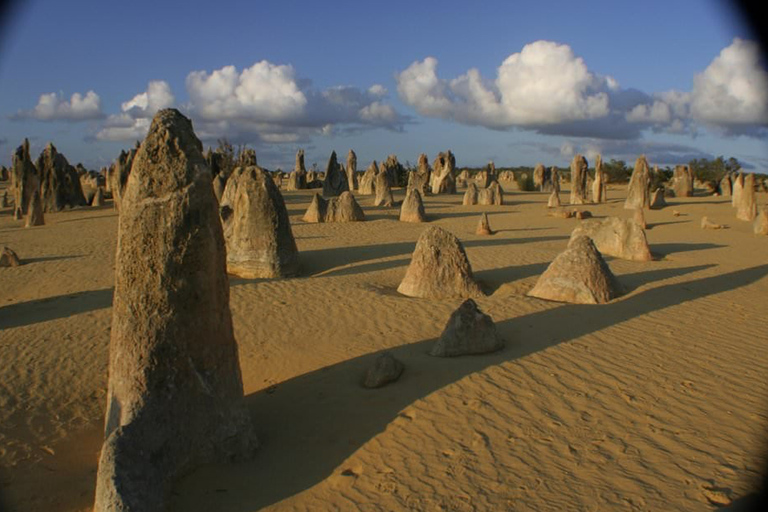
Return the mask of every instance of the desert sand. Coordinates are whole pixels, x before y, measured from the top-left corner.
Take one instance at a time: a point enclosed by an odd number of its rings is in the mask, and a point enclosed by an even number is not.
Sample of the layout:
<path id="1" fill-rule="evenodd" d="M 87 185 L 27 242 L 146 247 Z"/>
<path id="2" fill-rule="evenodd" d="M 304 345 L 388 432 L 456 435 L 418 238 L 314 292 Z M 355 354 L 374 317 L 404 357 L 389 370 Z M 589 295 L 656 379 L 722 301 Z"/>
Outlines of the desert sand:
<path id="1" fill-rule="evenodd" d="M 647 235 L 655 261 L 642 262 L 605 258 L 627 293 L 605 305 L 566 305 L 525 296 L 548 265 L 565 247 L 578 220 L 545 216 L 548 193 L 505 192 L 504 206 L 462 206 L 462 188 L 458 194 L 424 197 L 428 224 L 398 222 L 399 208 L 372 207 L 373 196 L 358 196 L 366 222 L 313 224 L 301 221 L 314 190 L 283 191 L 300 255 L 301 277 L 282 279 L 230 279 L 231 306 L 247 401 L 262 444 L 255 459 L 246 463 L 202 467 L 178 482 L 171 502 L 174 511 L 346 510 L 714 510 L 719 505 L 744 503 L 757 488 L 768 424 L 768 309 L 768 237 L 754 236 L 751 223 L 737 220 L 729 197 L 671 198 L 666 209 L 646 211 Z M 0 212 L 0 244 L 13 248 L 25 264 L 0 271 L 0 510 L 90 511 L 103 432 L 118 214 L 107 200 L 106 206 L 46 214 L 44 226 L 24 228 L 7 207 Z M 420 233 L 432 224 L 448 229 L 463 242 L 474 272 L 488 295 L 474 300 L 494 321 L 507 347 L 493 354 L 438 359 L 427 354 L 462 299 L 432 300 L 405 297 L 396 292 Z M 400 380 L 374 391 L 360 386 L 366 368 L 386 349 L 406 365 Z M 609 185 L 609 203 L 583 206 L 596 217 L 633 215 L 623 207 L 627 187 Z M 494 236 L 474 234 L 481 212 L 488 212 Z M 729 227 L 718 231 L 700 229 L 702 216 Z M 395 201 L 404 199 L 404 189 L 393 189 Z M 758 205 L 768 201 L 760 192 Z"/>

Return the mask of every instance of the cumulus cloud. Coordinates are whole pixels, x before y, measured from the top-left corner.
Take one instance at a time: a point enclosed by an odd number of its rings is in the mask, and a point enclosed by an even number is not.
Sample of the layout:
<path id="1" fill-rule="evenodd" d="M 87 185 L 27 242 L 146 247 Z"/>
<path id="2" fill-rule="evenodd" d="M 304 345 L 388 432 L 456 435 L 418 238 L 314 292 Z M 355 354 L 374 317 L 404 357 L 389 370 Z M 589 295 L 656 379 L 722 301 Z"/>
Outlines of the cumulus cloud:
<path id="1" fill-rule="evenodd" d="M 90 90 L 83 95 L 79 93 L 74 93 L 69 100 L 65 99 L 62 93 L 49 93 L 41 95 L 36 106 L 31 110 L 22 110 L 15 114 L 11 119 L 35 119 L 41 121 L 83 121 L 104 118 L 101 108 L 101 101 L 99 95 Z"/>
<path id="2" fill-rule="evenodd" d="M 96 138 L 100 140 L 121 141 L 133 141 L 143 139 L 148 131 L 151 123 L 151 119 L 158 110 L 174 106 L 175 98 L 168 83 L 161 80 L 149 81 L 147 90 L 136 95 L 131 99 L 121 104 L 121 113 L 109 116 L 102 127 L 96 134 Z"/>
<path id="3" fill-rule="evenodd" d="M 522 50 L 507 57 L 499 67 L 495 80 L 485 80 L 475 68 L 452 80 L 441 79 L 437 75 L 437 59 L 431 57 L 415 62 L 396 76 L 398 93 L 403 101 L 425 116 L 453 119 L 462 123 L 486 126 L 490 128 L 503 129 L 513 127 L 538 127 L 563 123 L 604 118 L 610 114 L 609 93 L 618 90 L 618 83 L 610 77 L 603 77 L 589 71 L 582 58 L 576 57 L 569 46 L 548 41 L 536 41 L 525 46 Z"/>
<path id="4" fill-rule="evenodd" d="M 382 84 L 374 84 L 366 90 L 350 86 L 337 86 L 322 90 L 315 89 L 309 80 L 297 78 L 295 71 L 291 65 L 277 65 L 264 60 L 240 71 L 231 65 L 212 72 L 194 71 L 187 76 L 186 85 L 190 98 L 190 113 L 198 121 L 205 138 L 215 138 L 225 135 L 233 139 L 246 138 L 278 143 L 305 140 L 312 135 L 327 135 L 335 133 L 337 126 L 359 129 L 380 127 L 400 131 L 407 119 L 384 101 L 388 91 Z"/>

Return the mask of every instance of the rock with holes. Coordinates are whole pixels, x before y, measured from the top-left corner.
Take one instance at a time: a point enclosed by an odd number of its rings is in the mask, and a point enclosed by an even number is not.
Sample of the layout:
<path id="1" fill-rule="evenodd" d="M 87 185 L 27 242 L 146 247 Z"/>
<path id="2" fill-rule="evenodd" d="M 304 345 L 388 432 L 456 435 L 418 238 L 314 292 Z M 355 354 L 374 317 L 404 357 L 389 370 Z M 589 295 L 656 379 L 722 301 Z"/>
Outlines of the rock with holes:
<path id="1" fill-rule="evenodd" d="M 320 223 L 325 222 L 326 212 L 327 214 L 328 201 L 323 198 L 319 193 L 315 193 L 309 207 L 308 208 L 303 217 L 304 222 L 313 223 Z"/>
<path id="2" fill-rule="evenodd" d="M 583 221 L 575 228 L 571 235 L 571 241 L 583 235 L 590 237 L 601 254 L 634 261 L 651 261 L 652 257 L 644 229 L 632 219 L 624 219 L 616 217 L 610 217 L 603 219 L 591 219 Z"/>
<path id="3" fill-rule="evenodd" d="M 399 220 L 403 222 L 421 223 L 426 222 L 426 215 L 420 190 L 413 188 L 415 189 L 407 189 L 405 198 L 401 206 Z"/>
<path id="4" fill-rule="evenodd" d="M 404 370 L 404 365 L 389 352 L 384 352 L 377 357 L 372 365 L 367 370 L 362 383 L 363 387 L 371 389 L 379 388 L 384 386 L 399 379 Z"/>
<path id="5" fill-rule="evenodd" d="M 243 403 L 243 387 L 229 305 L 225 244 L 209 169 L 190 121 L 175 109 L 163 109 L 155 115 L 146 138 L 137 152 L 121 205 L 116 256 L 105 436 L 98 465 L 94 511 L 165 511 L 174 479 L 201 465 L 248 458 L 255 452 L 257 442 L 249 413 Z"/>
<path id="6" fill-rule="evenodd" d="M 578 236 L 569 243 L 568 248 L 557 256 L 539 278 L 535 286 L 527 295 L 553 301 L 580 304 L 600 304 L 605 303 L 621 295 L 623 290 L 591 239 L 586 236 Z"/>
<path id="7" fill-rule="evenodd" d="M 256 166 L 237 167 L 229 178 L 221 200 L 219 210 L 226 244 L 228 273 L 247 279 L 288 277 L 298 275 L 299 271 L 299 255 L 284 200 L 280 192 L 266 171 Z"/>
<path id="8" fill-rule="evenodd" d="M 453 357 L 467 355 L 479 355 L 498 351 L 504 347 L 504 343 L 497 331 L 495 324 L 490 316 L 481 311 L 475 301 L 470 298 L 462 303 L 451 315 L 443 331 L 429 353 L 431 356 L 442 357 Z"/>
<path id="9" fill-rule="evenodd" d="M 436 299 L 459 297 L 463 298 L 480 296 L 484 295 L 479 285 L 475 282 L 471 267 L 462 243 L 454 235 L 442 228 L 433 226 L 426 229 L 418 239 L 410 264 L 403 279 L 398 288 L 398 292 L 406 296 Z"/>

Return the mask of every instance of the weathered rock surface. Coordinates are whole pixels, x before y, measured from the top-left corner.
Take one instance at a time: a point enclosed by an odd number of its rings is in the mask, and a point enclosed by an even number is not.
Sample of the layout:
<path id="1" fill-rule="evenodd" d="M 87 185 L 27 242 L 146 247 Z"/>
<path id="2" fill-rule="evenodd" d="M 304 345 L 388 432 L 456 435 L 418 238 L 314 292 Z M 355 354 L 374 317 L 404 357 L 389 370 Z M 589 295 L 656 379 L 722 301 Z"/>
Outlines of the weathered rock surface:
<path id="1" fill-rule="evenodd" d="M 6 246 L 4 246 L 2 252 L 0 252 L 0 267 L 15 267 L 21 265 L 21 262 L 18 256 L 13 250 Z"/>
<path id="2" fill-rule="evenodd" d="M 553 190 L 548 199 L 548 208 L 559 208 L 561 205 L 561 203 L 558 190 L 553 189 Z"/>
<path id="3" fill-rule="evenodd" d="M 104 443 L 99 461 L 94 511 L 165 511 L 173 480 L 199 465 L 248 458 L 258 446 L 249 414 L 243 405 L 243 386 L 231 320 L 224 239 L 211 184 L 211 173 L 202 154 L 202 145 L 193 132 L 191 122 L 174 109 L 162 109 L 155 115 L 147 137 L 137 153 L 122 202 L 118 235 L 110 349 L 109 381 Z"/>
<path id="4" fill-rule="evenodd" d="M 104 193 L 104 189 L 101 187 L 97 187 L 95 194 L 91 203 L 91 207 L 100 207 L 104 205 L 105 200 Z"/>
<path id="5" fill-rule="evenodd" d="M 255 166 L 236 168 L 229 178 L 221 200 L 219 209 L 227 251 L 227 273 L 248 279 L 288 277 L 298 275 L 299 271 L 299 255 L 284 200 L 276 186 L 265 170 Z"/>
<path id="6" fill-rule="evenodd" d="M 462 204 L 465 206 L 478 205 L 478 190 L 476 184 L 473 182 L 469 182 L 469 183 L 463 197 Z"/>
<path id="7" fill-rule="evenodd" d="M 490 226 L 488 217 L 487 213 L 483 213 L 476 229 L 476 234 L 486 236 L 493 235 L 494 233 Z"/>
<path id="8" fill-rule="evenodd" d="M 348 191 L 353 191 L 358 188 L 357 177 L 357 157 L 354 151 L 350 149 L 347 156 L 347 165 L 345 171 L 347 176 L 348 186 Z"/>
<path id="9" fill-rule="evenodd" d="M 309 207 L 303 218 L 304 222 L 314 223 L 349 222 L 364 221 L 365 217 L 364 213 L 351 192 L 345 191 L 340 196 L 326 200 L 316 193 Z"/>
<path id="10" fill-rule="evenodd" d="M 429 183 L 431 171 L 429 165 L 427 155 L 422 153 L 419 157 L 416 170 L 410 172 L 409 174 L 407 187 L 410 189 L 418 189 L 422 196 L 426 195 L 429 191 Z"/>
<path id="11" fill-rule="evenodd" d="M 433 226 L 426 229 L 418 239 L 411 261 L 404 278 L 398 288 L 398 292 L 406 296 L 437 299 L 444 298 L 460 297 L 464 298 L 484 295 L 478 284 L 474 280 L 471 267 L 461 242 L 451 233 L 437 226 Z"/>
<path id="12" fill-rule="evenodd" d="M 386 172 L 382 171 L 376 176 L 375 187 L 375 193 L 374 206 L 383 206 L 390 207 L 394 205 L 395 201 L 391 190 L 390 179 L 390 175 Z"/>
<path id="13" fill-rule="evenodd" d="M 660 209 L 664 208 L 667 204 L 665 198 L 665 189 L 662 187 L 655 190 L 651 195 L 649 202 L 649 209 Z"/>
<path id="14" fill-rule="evenodd" d="M 476 355 L 494 352 L 503 348 L 504 344 L 491 317 L 480 310 L 475 301 L 470 298 L 462 303 L 451 315 L 441 335 L 428 354 L 432 356 L 441 357 L 453 357 L 465 355 Z"/>
<path id="15" fill-rule="evenodd" d="M 573 159 L 570 166 L 571 172 L 571 185 L 570 204 L 575 205 L 585 204 L 588 203 L 587 192 L 588 163 L 585 157 L 579 154 L 576 154 Z"/>
<path id="16" fill-rule="evenodd" d="M 303 218 L 304 221 L 310 223 L 320 223 L 325 222 L 325 218 L 327 213 L 328 201 L 323 198 L 319 193 L 315 193 L 311 202 Z"/>
<path id="17" fill-rule="evenodd" d="M 306 189 L 307 187 L 307 173 L 304 162 L 304 149 L 298 149 L 295 159 L 295 166 L 293 171 L 289 174 L 287 183 L 286 190 L 290 191 Z"/>
<path id="18" fill-rule="evenodd" d="M 579 236 L 571 240 L 566 250 L 558 255 L 539 278 L 535 286 L 527 295 L 553 301 L 581 304 L 600 304 L 605 303 L 621 295 L 621 287 L 600 253 L 590 238 L 586 236 Z"/>
<path id="19" fill-rule="evenodd" d="M 455 167 L 455 157 L 449 149 L 447 152 L 440 152 L 433 162 L 433 171 L 431 175 L 431 189 L 433 194 L 452 194 L 456 193 L 456 180 L 454 171 Z"/>
<path id="20" fill-rule="evenodd" d="M 633 219 L 634 222 L 644 229 L 646 229 L 647 225 L 645 220 L 644 211 L 642 208 L 637 208 L 639 209 L 634 210 Z"/>
<path id="21" fill-rule="evenodd" d="M 595 161 L 595 177 L 592 183 L 592 201 L 595 203 L 605 203 L 607 200 L 606 190 L 607 191 L 606 177 L 602 167 L 602 160 L 601 155 L 597 154 Z"/>
<path id="22" fill-rule="evenodd" d="M 373 195 L 375 192 L 375 187 L 376 177 L 379 173 L 378 167 L 375 159 L 366 170 L 360 180 L 358 193 L 361 195 Z"/>
<path id="23" fill-rule="evenodd" d="M 212 184 L 214 192 L 216 198 L 219 203 L 221 202 L 228 179 L 228 177 L 224 173 L 220 173 L 214 176 Z"/>
<path id="24" fill-rule="evenodd" d="M 736 204 L 737 211 L 736 215 L 737 219 L 745 221 L 753 221 L 757 214 L 757 207 L 755 191 L 755 178 L 754 174 L 750 173 L 743 176 L 743 186 L 738 196 Z"/>
<path id="25" fill-rule="evenodd" d="M 57 212 L 67 208 L 87 205 L 79 177 L 75 168 L 69 164 L 64 155 L 58 153 L 53 144 L 49 143 L 38 158 L 35 165 L 40 177 L 40 190 L 44 212 Z"/>
<path id="26" fill-rule="evenodd" d="M 727 226 L 710 221 L 707 216 L 703 216 L 701 222 L 701 229 L 707 229 L 714 230 L 725 229 Z"/>
<path id="27" fill-rule="evenodd" d="M 634 261 L 651 261 L 652 257 L 645 233 L 642 227 L 632 220 L 615 217 L 609 217 L 604 219 L 591 219 L 583 221 L 574 230 L 571 235 L 571 242 L 580 236 L 585 235 L 590 237 L 601 254 Z"/>
<path id="28" fill-rule="evenodd" d="M 343 173 L 337 161 L 337 157 L 335 151 L 333 151 L 330 157 L 326 168 L 325 177 L 322 188 L 323 188 L 323 197 L 335 197 L 339 195 L 343 192 L 349 190 L 347 177 L 345 173 Z"/>
<path id="29" fill-rule="evenodd" d="M 719 186 L 720 194 L 725 197 L 729 197 L 732 195 L 731 176 L 727 173 L 720 181 Z"/>
<path id="30" fill-rule="evenodd" d="M 25 227 L 41 226 L 45 224 L 44 219 L 44 211 L 40 191 L 38 190 L 33 190 L 26 217 Z"/>
<path id="31" fill-rule="evenodd" d="M 641 155 L 635 162 L 635 168 L 632 172 L 632 176 L 629 180 L 629 187 L 627 191 L 627 198 L 624 202 L 624 208 L 628 210 L 635 210 L 638 208 L 650 208 L 650 196 L 648 190 L 651 183 L 651 175 L 648 166 L 648 162 L 645 158 L 645 155 Z"/>
<path id="32" fill-rule="evenodd" d="M 498 181 L 494 181 L 490 186 L 484 189 L 480 189 L 478 192 L 477 203 L 480 205 L 494 205 L 499 206 L 504 204 L 503 199 L 503 191 Z"/>
<path id="33" fill-rule="evenodd" d="M 537 163 L 534 169 L 533 174 L 533 182 L 536 189 L 540 191 L 544 191 L 545 174 L 546 170 L 544 165 L 541 163 Z"/>
<path id="34" fill-rule="evenodd" d="M 112 182 L 113 206 L 119 211 L 126 184 L 130 175 L 133 161 L 136 153 L 136 149 L 132 149 L 128 152 L 122 151 L 115 162 L 112 165 Z"/>
<path id="35" fill-rule="evenodd" d="M 740 204 L 740 198 L 744 188 L 744 180 L 745 180 L 743 172 L 739 172 L 733 176 L 732 189 L 732 197 L 731 195 L 732 205 L 735 209 Z"/>
<path id="36" fill-rule="evenodd" d="M 672 186 L 675 193 L 675 197 L 692 197 L 694 192 L 694 178 L 690 166 L 686 165 L 676 165 L 673 172 Z"/>
<path id="37" fill-rule="evenodd" d="M 768 235 L 768 206 L 763 206 L 759 211 L 754 221 L 753 226 L 754 233 L 757 235 Z"/>
<path id="38" fill-rule="evenodd" d="M 19 220 L 23 219 L 27 214 L 32 194 L 35 190 L 39 190 L 39 177 L 38 172 L 31 160 L 30 156 L 28 139 L 25 139 L 21 146 L 16 149 L 12 156 L 11 179 L 11 186 L 14 196 L 14 208 L 13 215 L 14 219 Z"/>
<path id="39" fill-rule="evenodd" d="M 368 368 L 362 383 L 363 387 L 371 389 L 379 388 L 385 385 L 395 381 L 401 376 L 404 370 L 404 365 L 389 352 L 384 352 L 376 358 L 372 366 Z"/>
<path id="40" fill-rule="evenodd" d="M 421 223 L 426 222 L 426 216 L 420 190 L 413 188 L 415 189 L 407 189 L 405 198 L 401 206 L 399 220 L 402 222 L 406 222 Z"/>

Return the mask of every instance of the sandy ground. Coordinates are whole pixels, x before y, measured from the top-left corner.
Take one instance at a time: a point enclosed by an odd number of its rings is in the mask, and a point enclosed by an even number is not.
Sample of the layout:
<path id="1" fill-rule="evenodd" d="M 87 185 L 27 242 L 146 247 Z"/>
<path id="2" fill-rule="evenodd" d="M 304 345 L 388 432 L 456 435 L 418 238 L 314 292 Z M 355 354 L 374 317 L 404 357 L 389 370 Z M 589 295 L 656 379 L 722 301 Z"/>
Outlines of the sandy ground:
<path id="1" fill-rule="evenodd" d="M 462 195 L 427 197 L 426 208 L 432 223 L 448 229 L 463 241 L 473 269 L 489 294 L 477 304 L 493 317 L 508 346 L 492 355 L 439 359 L 425 354 L 460 301 L 405 298 L 396 291 L 423 225 L 399 223 L 396 209 L 371 208 L 372 197 L 358 196 L 369 221 L 349 224 L 305 224 L 301 220 L 312 192 L 284 192 L 304 267 L 303 277 L 274 281 L 231 278 L 231 304 L 247 399 L 263 444 L 253 462 L 201 468 L 179 482 L 172 498 L 173 511 L 345 510 L 712 510 L 726 503 L 743 504 L 756 489 L 768 424 L 768 256 L 768 237 L 753 236 L 751 223 L 738 221 L 727 197 L 671 199 L 666 209 L 646 213 L 648 239 L 658 260 L 645 263 L 606 259 L 629 293 L 607 305 L 587 306 L 552 303 L 524 296 L 551 260 L 564 248 L 577 220 L 546 217 L 546 193 L 507 193 L 505 207 L 461 206 Z M 12 247 L 27 264 L 0 273 L 0 509 L 62 511 L 91 509 L 105 404 L 117 213 L 109 206 L 46 215 L 46 226 L 26 229 L 5 209 L 0 212 L 0 244 Z M 384 349 L 390 349 L 407 367 L 400 381 L 376 391 L 358 386 L 366 366 Z M 611 186 L 608 204 L 587 206 L 596 217 L 631 214 L 622 208 L 625 190 Z M 488 211 L 494 237 L 473 234 L 482 211 Z M 703 215 L 731 228 L 705 232 L 698 226 Z"/>

